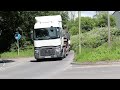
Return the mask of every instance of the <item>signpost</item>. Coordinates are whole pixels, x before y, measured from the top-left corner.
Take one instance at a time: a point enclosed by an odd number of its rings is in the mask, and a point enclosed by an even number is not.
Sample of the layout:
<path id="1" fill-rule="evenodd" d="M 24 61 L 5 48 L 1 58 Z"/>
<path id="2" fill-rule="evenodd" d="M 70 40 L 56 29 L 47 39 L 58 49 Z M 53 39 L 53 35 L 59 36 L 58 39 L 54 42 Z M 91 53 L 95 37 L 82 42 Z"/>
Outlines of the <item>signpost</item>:
<path id="1" fill-rule="evenodd" d="M 21 36 L 18 31 L 17 33 L 16 31 L 15 38 L 17 40 L 18 52 L 18 56 L 19 54 L 19 41 L 21 37 Z"/>

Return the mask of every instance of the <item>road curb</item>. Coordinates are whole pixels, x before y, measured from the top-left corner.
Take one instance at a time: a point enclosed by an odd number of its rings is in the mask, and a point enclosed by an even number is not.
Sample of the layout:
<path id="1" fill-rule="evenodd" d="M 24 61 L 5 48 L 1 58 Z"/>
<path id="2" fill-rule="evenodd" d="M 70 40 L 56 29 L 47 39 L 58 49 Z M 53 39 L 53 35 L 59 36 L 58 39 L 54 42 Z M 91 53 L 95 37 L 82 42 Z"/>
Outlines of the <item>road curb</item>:
<path id="1" fill-rule="evenodd" d="M 109 62 L 98 62 L 94 63 L 90 62 L 80 63 L 74 61 L 70 64 L 75 65 L 107 65 L 116 64 L 120 64 L 120 61 L 112 62 L 113 61 Z"/>
<path id="2" fill-rule="evenodd" d="M 90 63 L 83 63 L 73 62 L 70 64 L 75 65 L 107 65 L 109 64 L 104 64 L 106 63 L 102 64 Z"/>

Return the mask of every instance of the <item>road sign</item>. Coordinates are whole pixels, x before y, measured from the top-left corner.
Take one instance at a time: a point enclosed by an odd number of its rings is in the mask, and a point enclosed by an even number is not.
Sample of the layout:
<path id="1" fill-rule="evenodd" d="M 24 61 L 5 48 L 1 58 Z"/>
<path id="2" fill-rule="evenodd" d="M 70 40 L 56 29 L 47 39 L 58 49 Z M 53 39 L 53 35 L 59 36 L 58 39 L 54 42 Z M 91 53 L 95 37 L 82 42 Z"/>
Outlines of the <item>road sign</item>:
<path id="1" fill-rule="evenodd" d="M 15 39 L 18 40 L 20 40 L 21 36 L 19 33 L 16 33 L 15 35 Z"/>
<path id="2" fill-rule="evenodd" d="M 17 40 L 18 52 L 18 56 L 19 54 L 19 41 L 21 37 L 21 36 L 18 31 L 17 33 L 16 31 L 15 38 Z"/>

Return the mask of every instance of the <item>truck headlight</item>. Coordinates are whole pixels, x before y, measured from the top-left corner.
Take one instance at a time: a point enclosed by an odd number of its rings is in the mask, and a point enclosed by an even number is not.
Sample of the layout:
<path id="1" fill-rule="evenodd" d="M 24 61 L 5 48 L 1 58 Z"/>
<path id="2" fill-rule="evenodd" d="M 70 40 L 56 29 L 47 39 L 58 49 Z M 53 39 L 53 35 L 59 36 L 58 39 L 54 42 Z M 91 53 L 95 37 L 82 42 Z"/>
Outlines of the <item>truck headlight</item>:
<path id="1" fill-rule="evenodd" d="M 35 53 L 39 53 L 39 48 L 35 48 Z"/>
<path id="2" fill-rule="evenodd" d="M 60 52 L 61 50 L 60 46 L 56 47 L 56 52 Z"/>

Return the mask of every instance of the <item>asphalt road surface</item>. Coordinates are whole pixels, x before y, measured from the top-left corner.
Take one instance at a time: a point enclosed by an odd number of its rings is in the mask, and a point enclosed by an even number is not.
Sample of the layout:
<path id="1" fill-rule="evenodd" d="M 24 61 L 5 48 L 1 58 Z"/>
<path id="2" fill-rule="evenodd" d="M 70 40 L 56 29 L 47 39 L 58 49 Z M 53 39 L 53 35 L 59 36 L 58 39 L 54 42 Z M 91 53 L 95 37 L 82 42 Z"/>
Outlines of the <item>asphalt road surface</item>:
<path id="1" fill-rule="evenodd" d="M 48 59 L 44 60 L 43 60 L 39 62 L 38 62 L 33 58 L 26 58 L 27 60 L 24 59 L 24 60 L 19 59 L 15 61 L 16 60 L 3 60 L 4 62 L 1 62 L 0 65 L 0 78 L 3 79 L 47 79 L 58 73 L 59 73 L 65 70 L 71 66 L 71 64 L 70 64 L 72 61 L 74 57 L 74 52 L 72 51 L 70 51 L 68 56 L 62 60 L 53 59 L 49 60 L 51 59 L 47 60 Z M 5 62 L 5 64 L 3 63 Z"/>
<path id="2" fill-rule="evenodd" d="M 52 79 L 120 79 L 120 64 L 113 64 L 109 65 L 73 65 L 69 68 L 61 73 L 60 73 L 56 75 L 52 76 Z"/>
<path id="3" fill-rule="evenodd" d="M 120 79 L 120 63 L 105 65 L 74 65 L 70 63 L 73 61 L 74 56 L 74 52 L 72 51 L 71 50 L 69 54 L 65 59 L 61 60 L 53 59 L 52 60 L 48 60 L 37 62 L 36 61 L 34 58 L 25 58 L 14 60 L 16 59 L 7 60 L 1 61 L 0 64 L 0 79 Z"/>

